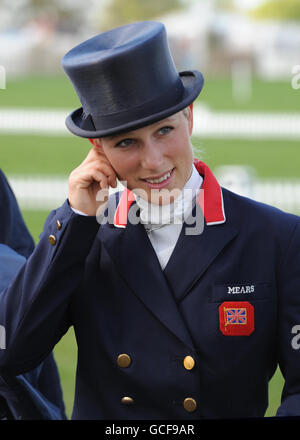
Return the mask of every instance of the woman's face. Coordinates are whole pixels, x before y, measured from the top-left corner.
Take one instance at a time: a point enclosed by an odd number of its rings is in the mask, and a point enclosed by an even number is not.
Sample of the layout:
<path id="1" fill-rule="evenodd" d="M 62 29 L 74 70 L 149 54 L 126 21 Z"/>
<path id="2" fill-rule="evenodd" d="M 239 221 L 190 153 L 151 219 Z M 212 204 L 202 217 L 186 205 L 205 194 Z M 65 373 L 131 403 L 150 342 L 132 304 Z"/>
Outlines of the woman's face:
<path id="1" fill-rule="evenodd" d="M 101 147 L 115 171 L 119 180 L 125 182 L 128 188 L 152 203 L 161 204 L 171 203 L 176 196 L 170 201 L 168 195 L 172 190 L 174 195 L 177 189 L 179 194 L 192 173 L 193 153 L 190 138 L 192 132 L 193 122 L 192 108 L 190 106 L 185 112 L 181 111 L 167 118 L 145 127 L 118 135 L 97 139 L 96 143 Z"/>

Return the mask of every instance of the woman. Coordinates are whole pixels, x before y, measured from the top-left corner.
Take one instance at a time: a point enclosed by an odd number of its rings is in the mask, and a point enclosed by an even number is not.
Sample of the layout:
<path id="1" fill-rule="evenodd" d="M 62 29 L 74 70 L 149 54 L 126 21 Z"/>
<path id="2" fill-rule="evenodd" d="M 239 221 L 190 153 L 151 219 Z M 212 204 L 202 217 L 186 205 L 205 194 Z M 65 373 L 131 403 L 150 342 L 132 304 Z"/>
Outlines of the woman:
<path id="1" fill-rule="evenodd" d="M 47 355 L 70 326 L 74 326 L 78 348 L 78 359 L 73 419 L 181 419 L 255 417 L 264 415 L 268 401 L 268 382 L 279 363 L 285 376 L 285 389 L 278 415 L 300 415 L 299 353 L 291 346 L 291 327 L 299 320 L 300 254 L 299 218 L 234 194 L 220 187 L 207 165 L 194 159 L 190 141 L 193 123 L 192 104 L 202 89 L 204 77 L 197 71 L 177 73 L 171 57 L 163 24 L 146 22 L 127 25 L 97 36 L 72 49 L 63 59 L 63 65 L 82 103 L 82 107 L 71 113 L 66 122 L 72 133 L 91 140 L 93 147 L 84 162 L 70 174 L 68 200 L 48 217 L 39 244 L 11 287 L 5 291 L 0 304 L 0 325 L 6 328 L 6 350 L 0 350 L 0 371 L 13 371 L 17 374 L 31 368 Z M 128 187 L 107 199 L 107 188 L 116 186 L 116 177 Z"/>

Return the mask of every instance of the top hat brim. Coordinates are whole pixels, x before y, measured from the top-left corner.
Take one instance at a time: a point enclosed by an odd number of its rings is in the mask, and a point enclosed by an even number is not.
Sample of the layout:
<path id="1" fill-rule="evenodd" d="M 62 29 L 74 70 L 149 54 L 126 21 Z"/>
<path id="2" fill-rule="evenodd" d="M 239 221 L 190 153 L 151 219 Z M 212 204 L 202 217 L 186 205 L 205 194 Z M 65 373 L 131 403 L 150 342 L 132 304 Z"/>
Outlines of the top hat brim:
<path id="1" fill-rule="evenodd" d="M 92 121 L 90 123 L 90 129 L 82 128 L 83 122 L 87 119 L 84 116 L 83 106 L 73 111 L 66 119 L 65 123 L 70 132 L 78 136 L 85 138 L 97 138 L 114 135 L 119 133 L 123 133 L 149 125 L 178 112 L 186 107 L 194 101 L 202 90 L 204 82 L 203 75 L 198 71 L 194 70 L 192 71 L 185 71 L 179 73 L 184 89 L 180 101 L 175 104 L 148 116 L 136 119 L 126 123 L 125 124 L 115 125 L 109 128 L 100 130 L 94 129 Z"/>

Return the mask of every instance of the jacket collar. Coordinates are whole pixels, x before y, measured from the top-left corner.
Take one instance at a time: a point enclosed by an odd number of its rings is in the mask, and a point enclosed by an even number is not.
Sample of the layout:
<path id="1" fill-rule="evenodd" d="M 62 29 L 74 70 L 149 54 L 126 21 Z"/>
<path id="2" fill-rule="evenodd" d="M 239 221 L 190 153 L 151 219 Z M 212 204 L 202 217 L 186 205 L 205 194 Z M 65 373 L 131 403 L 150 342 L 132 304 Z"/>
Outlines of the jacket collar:
<path id="1" fill-rule="evenodd" d="M 224 207 L 222 189 L 209 167 L 203 162 L 197 159 L 194 159 L 194 164 L 197 170 L 203 177 L 203 181 L 200 193 L 197 201 L 201 207 L 204 213 L 204 217 L 207 225 L 216 225 L 224 223 L 226 220 Z M 125 188 L 121 195 L 114 217 L 114 226 L 120 228 L 125 228 L 127 224 L 128 213 L 131 205 L 135 201 L 135 197 L 132 191 L 127 188 Z"/>

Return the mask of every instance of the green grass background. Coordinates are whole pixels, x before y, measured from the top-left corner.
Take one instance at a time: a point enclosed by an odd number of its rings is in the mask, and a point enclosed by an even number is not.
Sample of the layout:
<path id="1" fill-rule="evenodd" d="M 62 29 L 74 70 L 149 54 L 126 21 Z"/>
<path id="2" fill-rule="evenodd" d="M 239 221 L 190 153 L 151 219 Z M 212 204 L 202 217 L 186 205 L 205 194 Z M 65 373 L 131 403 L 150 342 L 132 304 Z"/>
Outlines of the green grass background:
<path id="1" fill-rule="evenodd" d="M 82 161 L 88 152 L 90 144 L 87 140 L 71 136 L 9 135 L 0 135 L 0 168 L 8 175 L 68 175 L 72 169 Z M 252 166 L 259 177 L 300 178 L 300 149 L 299 141 L 273 140 L 207 139 L 199 137 L 192 137 L 196 156 L 202 159 L 213 169 L 220 165 L 235 164 Z M 252 82 L 252 98 L 246 102 L 237 102 L 233 99 L 230 78 L 211 78 L 206 81 L 204 89 L 198 99 L 212 110 L 221 111 L 240 111 L 283 112 L 292 113 L 300 111 L 300 90 L 293 90 L 289 81 L 267 82 L 255 78 Z M 8 81 L 6 89 L 0 91 L 0 107 L 37 108 L 56 108 L 73 109 L 80 105 L 68 80 L 63 76 L 55 77 L 28 77 Z M 71 328 L 54 349 L 55 356 L 60 372 L 68 418 L 71 416 L 74 394 L 76 361 L 77 353 L 73 330 Z M 270 383 L 269 404 L 266 416 L 274 416 L 280 402 L 283 380 L 278 369 Z M 49 212 L 43 211 L 23 211 L 24 218 L 36 242 Z"/>

